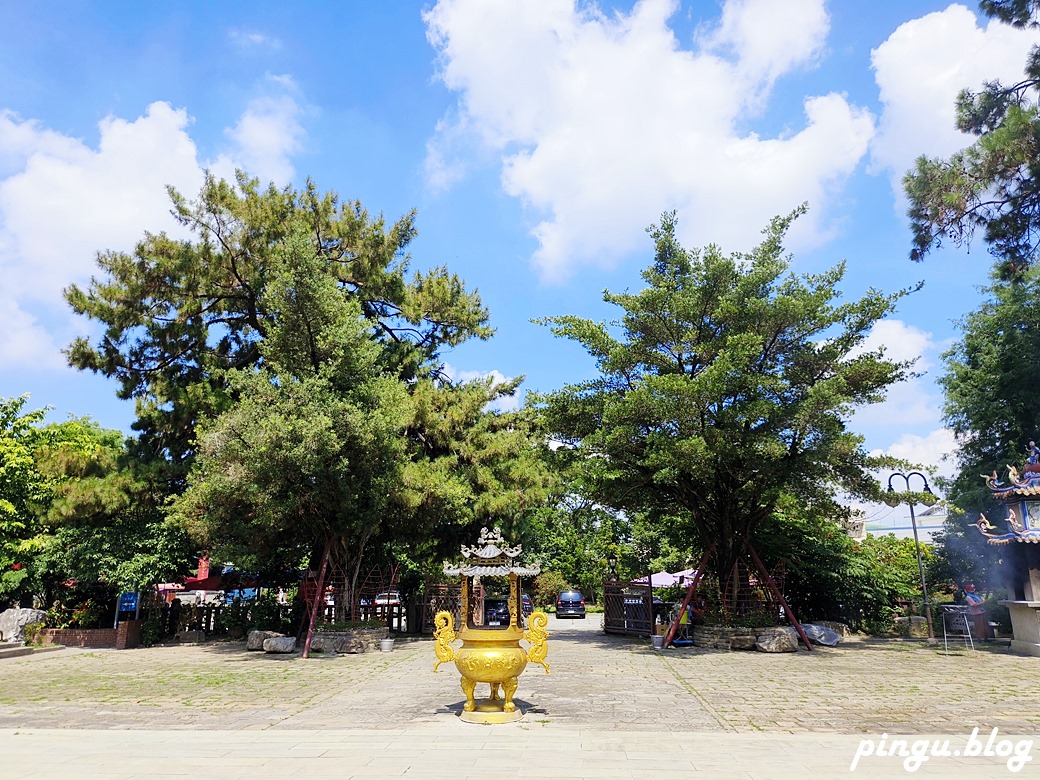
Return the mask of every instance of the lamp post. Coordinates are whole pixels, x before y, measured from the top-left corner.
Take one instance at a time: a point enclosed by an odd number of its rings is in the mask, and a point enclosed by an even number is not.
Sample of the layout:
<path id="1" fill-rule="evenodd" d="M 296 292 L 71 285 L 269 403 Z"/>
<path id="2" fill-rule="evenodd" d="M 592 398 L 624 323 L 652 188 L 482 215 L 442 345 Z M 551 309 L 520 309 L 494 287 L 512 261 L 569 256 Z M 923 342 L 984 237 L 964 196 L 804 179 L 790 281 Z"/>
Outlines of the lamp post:
<path id="1" fill-rule="evenodd" d="M 915 548 L 923 596 L 923 601 L 928 633 L 928 644 L 932 645 L 936 644 L 924 569 L 912 497 L 906 499 L 909 506 L 915 544 Z M 927 506 L 932 506 L 937 500 L 930 488 L 926 478 L 921 472 L 913 471 L 908 474 L 897 472 L 889 476 L 887 491 L 884 501 L 888 505 L 894 508 L 902 501 L 901 495 L 895 492 L 892 485 L 892 480 L 898 477 L 903 479 L 906 486 L 906 493 L 910 492 L 910 477 L 916 476 L 920 478 L 923 484 L 923 496 L 920 501 Z"/>
<path id="2" fill-rule="evenodd" d="M 617 558 L 614 552 L 610 552 L 607 559 L 608 569 L 608 579 L 611 581 L 617 581 L 618 577 L 616 566 L 617 564 Z"/>

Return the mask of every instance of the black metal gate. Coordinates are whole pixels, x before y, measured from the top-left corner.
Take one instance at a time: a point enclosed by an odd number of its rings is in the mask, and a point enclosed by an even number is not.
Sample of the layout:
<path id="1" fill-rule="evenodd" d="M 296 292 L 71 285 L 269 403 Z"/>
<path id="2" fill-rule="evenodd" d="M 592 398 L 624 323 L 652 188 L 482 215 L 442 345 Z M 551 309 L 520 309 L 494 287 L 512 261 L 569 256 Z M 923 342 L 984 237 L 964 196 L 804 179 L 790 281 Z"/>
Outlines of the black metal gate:
<path id="1" fill-rule="evenodd" d="M 644 583 L 628 583 L 608 580 L 604 585 L 604 633 L 613 634 L 648 637 L 653 635 L 655 618 L 653 606 L 652 590 Z"/>
<path id="2" fill-rule="evenodd" d="M 461 627 L 461 585 L 427 584 L 425 589 L 422 607 L 422 618 L 421 633 L 428 634 L 432 633 L 434 629 L 434 617 L 437 612 L 448 611 L 454 615 L 456 631 Z"/>

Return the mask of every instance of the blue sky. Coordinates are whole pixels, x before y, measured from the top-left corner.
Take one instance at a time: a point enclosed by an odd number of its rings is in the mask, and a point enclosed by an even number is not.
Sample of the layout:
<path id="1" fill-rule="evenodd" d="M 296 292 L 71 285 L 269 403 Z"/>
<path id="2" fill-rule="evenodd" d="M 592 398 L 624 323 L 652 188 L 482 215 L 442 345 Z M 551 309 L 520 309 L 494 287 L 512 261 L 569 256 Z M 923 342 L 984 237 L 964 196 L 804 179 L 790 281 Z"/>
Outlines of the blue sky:
<path id="1" fill-rule="evenodd" d="M 974 5 L 907 0 L 866 3 L 758 0 L 573 3 L 565 0 L 443 0 L 437 3 L 309 2 L 138 3 L 0 0 L 0 396 L 31 394 L 31 407 L 52 406 L 51 420 L 84 415 L 128 431 L 133 406 L 115 399 L 113 382 L 66 368 L 61 348 L 92 325 L 71 315 L 60 296 L 64 286 L 89 280 L 98 249 L 129 249 L 144 231 L 174 231 L 163 186 L 196 193 L 204 168 L 229 177 L 238 166 L 265 180 L 299 185 L 308 178 L 391 218 L 417 208 L 419 236 L 411 248 L 414 268 L 446 264 L 482 293 L 498 331 L 492 341 L 462 346 L 444 357 L 459 377 L 491 372 L 526 377 L 524 390 L 548 390 L 589 376 L 595 367 L 578 347 L 555 339 L 531 319 L 565 313 L 610 319 L 601 291 L 635 288 L 653 250 L 645 231 L 666 209 L 678 211 L 681 239 L 689 247 L 715 242 L 731 252 L 751 248 L 769 218 L 808 200 L 811 210 L 790 235 L 794 271 L 811 272 L 848 260 L 845 294 L 852 298 L 870 287 L 891 290 L 926 281 L 871 338 L 897 357 L 919 357 L 924 376 L 895 389 L 885 406 L 860 411 L 853 422 L 872 448 L 936 465 L 953 440 L 941 423 L 940 354 L 957 335 L 953 321 L 977 306 L 990 263 L 984 247 L 935 253 L 922 264 L 912 264 L 899 178 L 918 154 L 947 155 L 967 142 L 952 128 L 955 93 L 992 78 L 1016 79 L 1037 33 L 1016 31 L 977 17 Z"/>

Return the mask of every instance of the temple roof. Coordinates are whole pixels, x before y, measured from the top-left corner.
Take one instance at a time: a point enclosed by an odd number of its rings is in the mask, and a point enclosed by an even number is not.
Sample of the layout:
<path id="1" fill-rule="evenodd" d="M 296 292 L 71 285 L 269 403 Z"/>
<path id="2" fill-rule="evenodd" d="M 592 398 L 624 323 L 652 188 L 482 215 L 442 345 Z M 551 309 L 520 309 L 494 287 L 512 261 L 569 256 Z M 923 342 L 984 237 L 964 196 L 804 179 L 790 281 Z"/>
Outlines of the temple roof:
<path id="1" fill-rule="evenodd" d="M 450 575 L 479 576 L 502 576 L 513 574 L 520 576 L 532 576 L 540 574 L 540 566 L 523 566 L 516 560 L 522 552 L 522 545 L 509 546 L 502 536 L 499 528 L 490 529 L 483 527 L 477 545 L 471 546 L 462 545 L 461 555 L 468 560 L 458 564 L 445 563 L 443 569 L 444 573 Z"/>
<path id="2" fill-rule="evenodd" d="M 999 480 L 995 470 L 991 475 L 983 477 L 989 490 L 994 498 L 1007 504 L 1008 515 L 1005 521 L 1008 531 L 1000 534 L 997 527 L 982 513 L 974 524 L 976 528 L 986 539 L 990 545 L 1004 545 L 1017 542 L 1040 544 L 1040 528 L 1030 527 L 1036 522 L 1031 511 L 1025 512 L 1023 517 L 1019 517 L 1015 507 L 1024 508 L 1017 502 L 1040 503 L 1040 463 L 1035 463 L 1032 456 L 1031 461 L 1024 469 L 1021 475 L 1014 466 L 1007 466 L 1009 482 L 1005 483 Z"/>
<path id="3" fill-rule="evenodd" d="M 1029 498 L 1036 497 L 1040 501 L 1040 467 L 1036 464 L 1029 464 L 1024 468 L 1024 472 L 1020 475 L 1016 466 L 1007 466 L 1009 482 L 1006 483 L 998 479 L 996 470 L 991 475 L 983 477 L 987 486 L 994 498 L 1003 501 L 1008 501 L 1017 498 Z"/>

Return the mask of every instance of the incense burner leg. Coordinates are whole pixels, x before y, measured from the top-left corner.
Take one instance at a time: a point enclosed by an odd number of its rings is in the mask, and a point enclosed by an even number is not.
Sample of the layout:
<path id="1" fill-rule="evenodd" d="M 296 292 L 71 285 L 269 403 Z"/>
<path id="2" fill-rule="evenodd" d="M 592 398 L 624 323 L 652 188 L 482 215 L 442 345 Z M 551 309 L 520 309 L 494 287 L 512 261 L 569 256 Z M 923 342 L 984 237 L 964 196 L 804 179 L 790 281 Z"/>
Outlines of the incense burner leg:
<path id="1" fill-rule="evenodd" d="M 500 693 L 499 691 L 500 683 L 496 682 L 490 682 L 490 701 L 496 701 L 499 699 Z"/>
<path id="2" fill-rule="evenodd" d="M 474 693 L 476 682 L 464 676 L 460 680 L 461 687 L 463 692 L 466 697 L 466 702 L 463 707 L 464 711 L 469 712 L 474 711 L 475 707 Z"/>
<path id="3" fill-rule="evenodd" d="M 503 712 L 513 712 L 516 708 L 512 700 L 515 692 L 518 686 L 518 677 L 512 677 L 504 682 L 505 700 L 503 707 Z"/>

